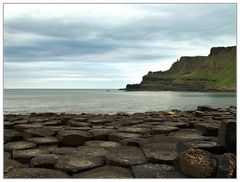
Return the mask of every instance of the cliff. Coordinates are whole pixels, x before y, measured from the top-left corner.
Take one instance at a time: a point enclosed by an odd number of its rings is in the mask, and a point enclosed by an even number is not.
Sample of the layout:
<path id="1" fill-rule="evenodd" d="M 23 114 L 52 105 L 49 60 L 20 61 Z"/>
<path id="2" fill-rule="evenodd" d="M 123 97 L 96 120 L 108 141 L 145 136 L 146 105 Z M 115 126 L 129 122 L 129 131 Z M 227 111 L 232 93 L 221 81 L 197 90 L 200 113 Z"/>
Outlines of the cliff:
<path id="1" fill-rule="evenodd" d="M 144 76 L 140 84 L 128 84 L 125 90 L 129 91 L 146 90 L 158 90 L 181 91 L 236 91 L 236 46 L 231 47 L 215 47 L 210 50 L 210 54 L 207 56 L 200 56 L 190 57 L 186 56 L 182 57 L 172 65 L 170 69 L 166 71 L 149 72 L 148 74 Z"/>

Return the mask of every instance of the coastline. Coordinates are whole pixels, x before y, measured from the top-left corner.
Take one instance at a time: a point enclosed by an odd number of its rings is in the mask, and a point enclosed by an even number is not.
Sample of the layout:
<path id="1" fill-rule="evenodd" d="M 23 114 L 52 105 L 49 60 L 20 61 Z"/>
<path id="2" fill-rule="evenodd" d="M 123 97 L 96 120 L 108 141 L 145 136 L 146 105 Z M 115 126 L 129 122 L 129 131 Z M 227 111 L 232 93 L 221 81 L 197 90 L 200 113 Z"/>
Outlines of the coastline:
<path id="1" fill-rule="evenodd" d="M 54 113 L 33 113 L 25 115 L 17 114 L 4 114 L 4 178 L 11 178 L 127 178 L 221 178 L 236 178 L 236 106 L 231 106 L 228 108 L 214 108 L 207 106 L 199 106 L 196 110 L 184 111 L 177 110 L 167 111 L 161 111 L 138 113 L 95 114 L 85 113 L 80 114 Z M 197 168 L 199 170 L 188 170 Z"/>

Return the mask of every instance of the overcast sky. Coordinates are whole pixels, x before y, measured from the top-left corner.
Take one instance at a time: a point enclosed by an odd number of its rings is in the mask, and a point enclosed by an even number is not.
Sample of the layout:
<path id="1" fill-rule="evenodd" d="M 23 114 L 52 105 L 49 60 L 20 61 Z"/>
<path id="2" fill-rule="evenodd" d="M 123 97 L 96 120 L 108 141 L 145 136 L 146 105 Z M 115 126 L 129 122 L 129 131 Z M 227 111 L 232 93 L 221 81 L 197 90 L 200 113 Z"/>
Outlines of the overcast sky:
<path id="1" fill-rule="evenodd" d="M 31 4 L 4 4 L 4 88 L 124 88 L 127 83 L 138 83 L 148 71 L 168 70 L 172 63 L 182 56 L 208 55 L 211 47 L 218 46 L 231 46 L 236 45 L 236 5 L 232 4 L 147 4 L 125 4 L 117 5 L 103 4 L 99 5 L 73 4 L 58 5 L 54 4 L 35 5 Z"/>

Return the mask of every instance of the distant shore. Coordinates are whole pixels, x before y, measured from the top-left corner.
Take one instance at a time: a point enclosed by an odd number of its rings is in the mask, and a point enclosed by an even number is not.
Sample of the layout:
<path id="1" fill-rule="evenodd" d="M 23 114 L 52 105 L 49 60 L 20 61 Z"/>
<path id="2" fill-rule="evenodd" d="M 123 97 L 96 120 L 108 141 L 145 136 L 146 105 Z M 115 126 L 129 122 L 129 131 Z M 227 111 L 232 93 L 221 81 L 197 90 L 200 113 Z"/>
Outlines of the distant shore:
<path id="1" fill-rule="evenodd" d="M 196 110 L 182 111 L 178 110 L 134 113 L 99 114 L 94 114 L 84 113 L 80 114 L 54 113 L 33 113 L 25 115 L 17 114 L 4 114 L 4 177 L 7 178 L 190 178 L 236 178 L 236 107 L 232 106 L 225 108 L 214 108 L 207 106 L 199 106 Z"/>

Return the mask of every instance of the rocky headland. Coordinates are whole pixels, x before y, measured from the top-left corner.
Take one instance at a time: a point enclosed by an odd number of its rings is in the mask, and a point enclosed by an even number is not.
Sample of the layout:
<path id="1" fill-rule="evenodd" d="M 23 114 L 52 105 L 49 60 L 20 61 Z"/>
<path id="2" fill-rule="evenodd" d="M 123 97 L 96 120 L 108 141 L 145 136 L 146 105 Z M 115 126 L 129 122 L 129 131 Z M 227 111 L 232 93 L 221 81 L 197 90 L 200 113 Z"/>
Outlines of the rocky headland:
<path id="1" fill-rule="evenodd" d="M 236 45 L 231 47 L 215 47 L 211 48 L 209 56 L 194 56 L 196 57 L 184 56 L 182 57 L 174 63 L 169 70 L 165 71 L 161 71 L 153 72 L 149 71 L 147 75 L 143 76 L 142 80 L 140 84 L 128 84 L 124 90 L 129 91 L 160 91 L 164 90 L 171 91 L 236 91 Z"/>
<path id="2" fill-rule="evenodd" d="M 89 114 L 85 113 L 79 114 L 34 113 L 27 115 L 4 115 L 4 178 L 236 178 L 236 107 L 232 106 L 228 108 L 214 108 L 207 106 L 199 106 L 196 110 L 184 111 L 179 110 L 138 113 L 131 114 L 127 113 L 118 113 L 113 115 L 103 114 Z"/>

